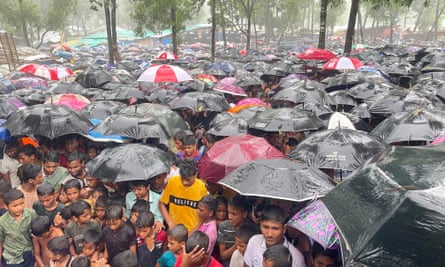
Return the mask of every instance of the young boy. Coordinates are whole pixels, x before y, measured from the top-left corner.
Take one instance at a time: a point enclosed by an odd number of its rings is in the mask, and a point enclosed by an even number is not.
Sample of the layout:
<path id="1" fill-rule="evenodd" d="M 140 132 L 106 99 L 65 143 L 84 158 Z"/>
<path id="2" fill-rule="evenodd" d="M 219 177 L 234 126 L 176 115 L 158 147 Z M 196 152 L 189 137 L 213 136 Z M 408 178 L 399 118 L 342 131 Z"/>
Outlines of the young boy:
<path id="1" fill-rule="evenodd" d="M 20 177 L 22 183 L 17 189 L 23 192 L 25 201 L 25 208 L 32 208 L 34 203 L 34 202 L 38 201 L 37 190 L 37 186 L 43 182 L 43 177 L 40 165 L 30 163 L 21 166 L 22 170 Z"/>
<path id="2" fill-rule="evenodd" d="M 192 159 L 196 162 L 198 162 L 201 158 L 203 153 L 202 152 L 204 151 L 198 151 L 196 147 L 196 140 L 194 136 L 192 135 L 188 135 L 183 138 L 183 150 L 178 152 L 176 155 L 180 160 L 186 159 Z"/>
<path id="3" fill-rule="evenodd" d="M 59 190 L 60 185 L 65 178 L 69 175 L 69 173 L 66 168 L 59 166 L 60 156 L 57 152 L 53 150 L 49 150 L 44 154 L 43 159 L 43 172 L 44 180 L 50 184 L 54 187 L 56 191 L 60 191 Z"/>
<path id="4" fill-rule="evenodd" d="M 7 207 L 3 199 L 4 194 L 11 189 L 11 187 L 5 180 L 1 179 L 0 182 L 0 216 L 1 216 L 7 212 Z"/>
<path id="5" fill-rule="evenodd" d="M 266 250 L 263 254 L 263 267 L 292 267 L 292 255 L 289 250 L 288 248 L 281 244 L 280 244 L 269 247 Z M 322 265 L 325 266 L 330 266 L 328 265 Z"/>
<path id="6" fill-rule="evenodd" d="M 69 240 L 71 245 L 70 247 L 70 251 L 72 255 L 77 255 L 82 253 L 83 245 L 83 237 L 85 233 L 89 230 L 95 230 L 101 233 L 101 229 L 100 225 L 96 222 L 91 220 L 91 207 L 88 203 L 83 200 L 78 200 L 69 206 L 70 212 L 71 210 L 71 215 L 74 221 L 69 223 L 68 224 L 65 229 L 65 235 Z"/>
<path id="7" fill-rule="evenodd" d="M 112 262 L 114 257 L 122 251 L 129 250 L 136 254 L 136 235 L 132 227 L 128 224 L 124 222 L 123 215 L 123 207 L 118 205 L 111 205 L 107 207 L 106 212 L 105 218 L 106 224 L 103 231 L 103 238 L 105 245 L 105 258 L 110 262 Z"/>
<path id="8" fill-rule="evenodd" d="M 12 189 L 5 193 L 3 197 L 5 203 L 8 209 L 7 213 L 0 217 L 0 259 L 2 262 L 2 267 L 8 267 L 20 264 L 25 267 L 34 267 L 34 259 L 32 251 L 31 228 L 31 221 L 36 215 L 34 210 L 25 208 L 25 202 L 23 193 L 20 190 Z"/>
<path id="9" fill-rule="evenodd" d="M 11 140 L 6 143 L 5 151 L 3 155 L 3 159 L 1 161 L 1 173 L 3 178 L 12 188 L 16 188 L 20 185 L 20 181 L 17 174 L 18 173 L 18 169 L 20 165 L 17 159 L 17 152 L 19 147 L 19 143 L 15 140 Z"/>
<path id="10" fill-rule="evenodd" d="M 159 228 L 163 221 L 163 218 L 159 209 L 159 203 L 160 195 L 156 194 L 150 190 L 150 181 L 133 181 L 130 186 L 132 191 L 126 194 L 126 212 L 127 210 L 126 217 L 129 218 L 130 216 L 130 212 L 133 206 L 137 200 L 146 200 L 149 205 L 149 210 L 154 213 L 156 223 Z"/>
<path id="11" fill-rule="evenodd" d="M 56 227 L 52 226 L 47 216 L 38 216 L 32 220 L 31 225 L 33 249 L 34 249 L 34 255 L 36 263 L 36 267 L 44 267 L 49 265 L 51 260 L 51 256 L 49 251 L 47 247 L 49 240 L 59 236 L 65 236 L 62 230 Z"/>
<path id="12" fill-rule="evenodd" d="M 49 219 L 51 226 L 57 213 L 61 212 L 65 206 L 57 201 L 57 195 L 54 186 L 48 183 L 44 182 L 37 187 L 37 191 L 38 201 L 33 203 L 33 208 L 39 216 L 47 216 Z"/>
<path id="13" fill-rule="evenodd" d="M 314 267 L 322 267 L 326 266 L 333 267 L 337 267 L 340 265 L 339 262 L 339 251 L 335 249 L 327 249 L 325 250 L 321 245 L 316 242 L 315 242 L 312 247 L 311 257 L 310 259 Z"/>
<path id="14" fill-rule="evenodd" d="M 104 196 L 101 196 L 97 198 L 94 205 L 94 214 L 93 219 L 101 225 L 102 226 L 100 227 L 105 226 L 105 219 L 106 209 L 108 201 L 108 197 Z"/>
<path id="15" fill-rule="evenodd" d="M 142 244 L 138 245 L 137 249 L 138 261 L 141 266 L 154 267 L 157 261 L 163 253 L 163 243 L 156 240 L 156 234 L 154 224 L 154 217 L 153 213 L 148 211 L 149 212 L 140 212 L 134 225 L 136 230 L 137 235 L 143 240 Z"/>
<path id="16" fill-rule="evenodd" d="M 249 225 L 243 225 L 236 231 L 235 236 L 235 240 L 236 249 L 233 253 L 231 258 L 230 261 L 229 267 L 243 267 L 244 265 L 244 255 L 248 242 L 251 237 L 257 233 L 257 229 Z"/>
<path id="17" fill-rule="evenodd" d="M 208 236 L 204 233 L 200 231 L 194 231 L 189 237 L 186 243 L 185 248 L 185 254 L 179 255 L 175 264 L 175 267 L 196 267 L 200 266 L 213 267 L 220 267 L 224 266 L 213 257 L 207 253 L 207 249 L 209 244 L 209 240 Z"/>
<path id="18" fill-rule="evenodd" d="M 68 200 L 68 204 L 67 205 L 71 204 L 75 202 L 81 198 L 80 195 L 81 190 L 82 186 L 81 187 L 81 182 L 76 179 L 70 179 L 63 184 L 62 191 L 63 189 L 65 193 Z"/>
<path id="19" fill-rule="evenodd" d="M 52 239 L 48 242 L 48 250 L 50 251 L 51 257 L 50 267 L 67 266 L 71 266 L 71 264 L 74 259 L 74 258 L 70 253 L 70 242 L 67 237 L 63 236 L 59 236 Z"/>
<path id="20" fill-rule="evenodd" d="M 102 237 L 100 233 L 94 230 L 88 230 L 84 235 L 83 248 L 82 252 L 79 256 L 84 256 L 88 258 L 93 266 L 105 266 L 106 262 L 106 259 L 102 256 L 105 256 L 99 250 L 99 246 L 101 245 L 101 241 Z"/>
<path id="21" fill-rule="evenodd" d="M 159 259 L 155 267 L 174 267 L 177 257 L 183 253 L 183 248 L 188 237 L 188 232 L 186 227 L 182 224 L 177 224 L 172 228 L 167 231 L 168 241 L 168 251 L 164 252 Z"/>

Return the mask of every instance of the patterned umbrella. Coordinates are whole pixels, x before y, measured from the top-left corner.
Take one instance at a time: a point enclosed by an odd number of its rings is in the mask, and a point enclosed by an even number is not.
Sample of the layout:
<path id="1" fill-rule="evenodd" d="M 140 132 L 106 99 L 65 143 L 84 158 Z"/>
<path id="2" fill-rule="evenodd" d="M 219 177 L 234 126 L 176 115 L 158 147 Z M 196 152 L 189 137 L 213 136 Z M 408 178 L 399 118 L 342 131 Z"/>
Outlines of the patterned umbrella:
<path id="1" fill-rule="evenodd" d="M 186 71 L 179 67 L 165 64 L 161 65 L 152 66 L 146 69 L 140 76 L 137 81 L 153 82 L 157 83 L 164 82 L 172 82 L 177 83 L 185 81 L 194 80 Z"/>

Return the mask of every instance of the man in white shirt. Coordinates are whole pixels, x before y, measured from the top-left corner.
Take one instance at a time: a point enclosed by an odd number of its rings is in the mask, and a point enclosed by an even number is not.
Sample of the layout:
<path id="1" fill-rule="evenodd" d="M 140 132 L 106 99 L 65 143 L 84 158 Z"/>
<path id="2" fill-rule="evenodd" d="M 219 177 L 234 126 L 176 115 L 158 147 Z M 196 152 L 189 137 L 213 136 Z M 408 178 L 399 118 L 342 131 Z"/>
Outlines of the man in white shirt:
<path id="1" fill-rule="evenodd" d="M 244 257 L 245 267 L 263 267 L 263 254 L 267 248 L 278 244 L 282 244 L 289 249 L 292 256 L 292 267 L 306 267 L 303 254 L 290 243 L 286 239 L 284 235 L 286 228 L 285 226 L 286 220 L 283 209 L 277 206 L 272 205 L 265 208 L 261 216 L 260 225 L 261 234 L 255 235 L 249 240 Z"/>

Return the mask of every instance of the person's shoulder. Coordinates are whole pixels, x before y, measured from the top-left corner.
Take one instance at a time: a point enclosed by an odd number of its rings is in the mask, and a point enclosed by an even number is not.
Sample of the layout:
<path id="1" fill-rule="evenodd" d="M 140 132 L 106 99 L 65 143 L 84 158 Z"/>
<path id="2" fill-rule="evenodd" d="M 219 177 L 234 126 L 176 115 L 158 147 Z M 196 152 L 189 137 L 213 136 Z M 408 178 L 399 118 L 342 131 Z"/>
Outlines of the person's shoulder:
<path id="1" fill-rule="evenodd" d="M 31 208 L 24 208 L 23 215 L 25 217 L 30 217 L 31 219 L 37 216 L 37 214 L 35 210 Z"/>
<path id="2" fill-rule="evenodd" d="M 263 242 L 264 240 L 264 236 L 261 234 L 258 234 L 254 235 L 250 238 L 248 243 L 252 243 L 253 244 L 258 243 L 256 244 Z"/>
<path id="3" fill-rule="evenodd" d="M 208 265 L 210 267 L 222 267 L 223 265 L 217 260 L 212 256 L 211 255 L 211 259 Z"/>
<path id="4" fill-rule="evenodd" d="M 290 253 L 291 253 L 293 261 L 299 263 L 298 266 L 305 266 L 300 264 L 305 262 L 305 261 L 303 253 L 299 250 L 291 243 L 286 240 L 286 245 L 288 248 Z"/>

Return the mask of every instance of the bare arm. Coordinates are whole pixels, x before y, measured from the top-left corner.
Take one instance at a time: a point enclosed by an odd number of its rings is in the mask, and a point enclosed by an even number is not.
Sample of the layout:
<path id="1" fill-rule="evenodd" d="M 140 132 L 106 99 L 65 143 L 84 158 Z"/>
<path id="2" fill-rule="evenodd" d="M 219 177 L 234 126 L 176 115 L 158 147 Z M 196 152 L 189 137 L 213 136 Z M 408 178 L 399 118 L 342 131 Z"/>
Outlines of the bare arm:
<path id="1" fill-rule="evenodd" d="M 159 200 L 158 206 L 161 213 L 166 222 L 169 227 L 169 229 L 173 228 L 175 224 L 171 218 L 168 212 L 166 204 L 165 204 L 160 201 Z"/>
<path id="2" fill-rule="evenodd" d="M 73 238 L 69 238 L 70 244 L 70 253 L 72 256 L 76 256 L 77 254 L 75 249 L 74 244 Z"/>
<path id="3" fill-rule="evenodd" d="M 45 266 L 43 260 L 41 256 L 41 250 L 40 245 L 37 239 L 38 238 L 32 237 L 32 241 L 34 252 L 34 257 L 36 262 L 36 266 L 39 267 L 43 267 Z"/>
<path id="4" fill-rule="evenodd" d="M 225 244 L 219 244 L 219 246 L 220 256 L 221 260 L 226 260 L 230 259 L 233 253 L 236 249 L 236 245 L 234 243 L 233 245 L 229 247 Z"/>
<path id="5" fill-rule="evenodd" d="M 129 250 L 136 254 L 137 254 L 137 249 L 136 245 L 131 245 L 129 248 Z"/>

